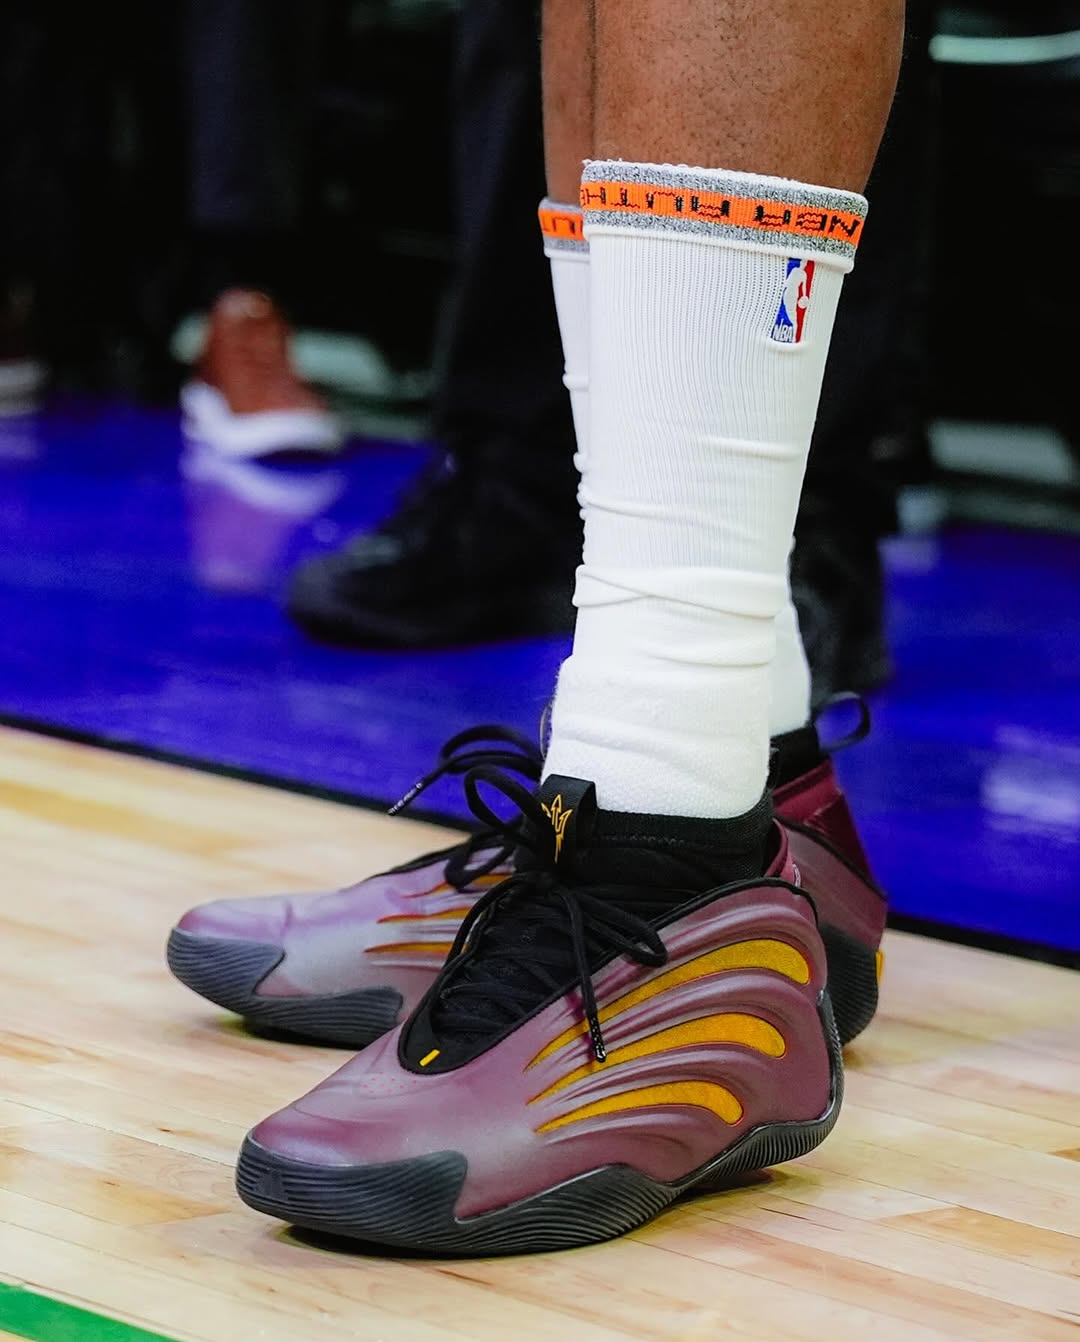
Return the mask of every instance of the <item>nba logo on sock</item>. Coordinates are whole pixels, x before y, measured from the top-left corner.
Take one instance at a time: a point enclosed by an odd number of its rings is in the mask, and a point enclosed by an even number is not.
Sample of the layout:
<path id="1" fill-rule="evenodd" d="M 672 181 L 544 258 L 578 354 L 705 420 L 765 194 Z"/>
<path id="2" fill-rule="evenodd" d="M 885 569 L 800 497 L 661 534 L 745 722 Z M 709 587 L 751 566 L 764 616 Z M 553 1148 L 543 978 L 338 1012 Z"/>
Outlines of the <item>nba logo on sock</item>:
<path id="1" fill-rule="evenodd" d="M 813 282 L 815 262 L 791 257 L 787 263 L 784 285 L 779 307 L 772 331 L 772 339 L 780 343 L 795 344 L 801 342 L 806 312 Z"/>

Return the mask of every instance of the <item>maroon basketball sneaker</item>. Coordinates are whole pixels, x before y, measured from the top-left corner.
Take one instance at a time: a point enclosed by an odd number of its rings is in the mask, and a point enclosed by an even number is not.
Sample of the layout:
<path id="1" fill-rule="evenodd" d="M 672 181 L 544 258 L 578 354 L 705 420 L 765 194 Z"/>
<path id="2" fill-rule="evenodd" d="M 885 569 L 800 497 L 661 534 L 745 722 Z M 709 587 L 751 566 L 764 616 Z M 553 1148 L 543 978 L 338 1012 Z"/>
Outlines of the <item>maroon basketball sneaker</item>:
<path id="1" fill-rule="evenodd" d="M 398 1022 L 420 999 L 441 966 L 462 919 L 483 892 L 510 872 L 511 847 L 488 829 L 459 844 L 335 892 L 223 900 L 196 907 L 182 918 L 168 940 L 168 962 L 176 978 L 202 996 L 246 1019 L 252 1026 L 355 1048 L 363 1047 Z M 804 887 L 816 902 L 829 961 L 830 992 L 842 1043 L 852 1040 L 873 1019 L 878 995 L 878 949 L 885 924 L 886 900 L 873 881 L 846 801 L 813 725 L 774 740 L 774 801 Z M 460 773 L 482 762 L 509 765 L 531 780 L 539 777 L 542 755 L 531 742 L 506 728 L 486 726 L 464 732 L 447 743 L 434 770 L 412 790 L 410 798 L 444 773 Z M 866 712 L 850 740 L 862 739 L 869 725 Z"/>
<path id="2" fill-rule="evenodd" d="M 738 820 L 708 821 L 598 811 L 592 784 L 560 776 L 547 779 L 538 797 L 496 770 L 480 767 L 465 778 L 471 805 L 494 826 L 499 822 L 477 793 L 483 783 L 514 799 L 525 816 L 513 875 L 482 897 L 466 917 L 445 967 L 410 1018 L 300 1100 L 258 1125 L 244 1142 L 236 1184 L 247 1205 L 296 1225 L 388 1248 L 470 1255 L 557 1249 L 608 1239 L 645 1222 L 686 1191 L 719 1189 L 741 1174 L 805 1154 L 823 1140 L 836 1120 L 843 1088 L 840 1049 L 826 987 L 826 959 L 816 920 L 767 799 Z"/>
<path id="3" fill-rule="evenodd" d="M 509 874 L 513 837 L 487 828 L 449 848 L 432 853 L 338 891 L 213 901 L 188 911 L 169 935 L 167 958 L 172 974 L 196 993 L 244 1018 L 254 1028 L 283 1032 L 314 1041 L 361 1048 L 390 1029 L 422 998 L 442 965 L 464 917 L 482 893 Z M 532 781 L 539 779 L 542 758 L 538 747 L 516 731 L 498 726 L 478 726 L 454 736 L 442 747 L 436 767 L 416 784 L 395 810 L 401 809 L 439 777 L 463 773 L 482 762 L 511 768 Z"/>

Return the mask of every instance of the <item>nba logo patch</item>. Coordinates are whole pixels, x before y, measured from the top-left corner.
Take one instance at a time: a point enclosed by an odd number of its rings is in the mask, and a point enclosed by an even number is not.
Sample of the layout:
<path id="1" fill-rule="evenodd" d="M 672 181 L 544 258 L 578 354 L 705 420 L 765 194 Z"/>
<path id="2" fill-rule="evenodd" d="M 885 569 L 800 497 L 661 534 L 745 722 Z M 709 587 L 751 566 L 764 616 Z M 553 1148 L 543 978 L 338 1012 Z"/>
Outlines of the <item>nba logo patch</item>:
<path id="1" fill-rule="evenodd" d="M 771 337 L 776 342 L 789 344 L 800 344 L 814 276 L 815 262 L 791 257 L 787 263 L 783 290 Z"/>

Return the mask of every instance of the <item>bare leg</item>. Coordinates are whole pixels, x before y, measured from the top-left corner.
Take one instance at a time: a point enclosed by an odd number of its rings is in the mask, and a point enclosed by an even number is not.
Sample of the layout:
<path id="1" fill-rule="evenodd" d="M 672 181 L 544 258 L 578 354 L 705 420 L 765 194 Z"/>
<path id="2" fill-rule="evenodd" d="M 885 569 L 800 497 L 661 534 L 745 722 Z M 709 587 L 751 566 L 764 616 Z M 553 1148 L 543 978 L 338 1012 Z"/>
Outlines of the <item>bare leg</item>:
<path id="1" fill-rule="evenodd" d="M 594 156 L 594 50 L 595 6 L 593 0 L 545 0 L 543 11 L 544 130 L 548 193 L 552 199 L 567 204 L 577 204 L 583 160 Z"/>
<path id="2" fill-rule="evenodd" d="M 650 0 L 596 0 L 596 52 L 595 157 L 658 163 L 684 163 L 778 176 L 853 190 L 865 187 L 895 90 L 903 39 L 904 0 Z M 561 73 L 545 71 L 557 99 L 564 81 Z M 547 0 L 553 11 L 575 8 L 571 0 Z M 552 66 L 565 55 L 561 43 L 553 50 Z"/>

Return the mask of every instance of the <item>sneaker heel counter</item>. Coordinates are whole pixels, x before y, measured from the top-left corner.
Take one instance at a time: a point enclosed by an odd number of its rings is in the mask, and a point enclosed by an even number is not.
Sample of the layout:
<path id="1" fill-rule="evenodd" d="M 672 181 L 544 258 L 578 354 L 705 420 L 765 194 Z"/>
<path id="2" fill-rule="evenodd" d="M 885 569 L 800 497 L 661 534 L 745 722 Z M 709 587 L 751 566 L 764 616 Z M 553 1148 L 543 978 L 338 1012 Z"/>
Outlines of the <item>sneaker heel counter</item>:
<path id="1" fill-rule="evenodd" d="M 846 795 L 837 783 L 834 797 L 811 823 L 836 845 L 869 879 L 874 880 L 869 860 L 858 834 L 855 823 Z"/>
<path id="2" fill-rule="evenodd" d="M 848 800 L 838 778 L 831 758 L 827 758 L 810 773 L 774 793 L 777 815 L 819 833 L 843 854 L 845 858 L 872 878 L 869 863 L 857 830 Z"/>

